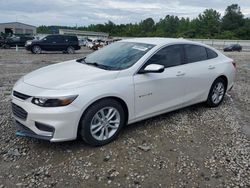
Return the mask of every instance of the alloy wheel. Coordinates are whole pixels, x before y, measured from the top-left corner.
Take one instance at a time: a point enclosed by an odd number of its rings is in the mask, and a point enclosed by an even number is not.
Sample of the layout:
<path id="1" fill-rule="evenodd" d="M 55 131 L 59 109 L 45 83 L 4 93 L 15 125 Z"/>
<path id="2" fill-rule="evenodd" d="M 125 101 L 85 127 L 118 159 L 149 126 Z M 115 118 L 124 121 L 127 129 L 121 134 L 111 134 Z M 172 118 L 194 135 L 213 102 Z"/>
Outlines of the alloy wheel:
<path id="1" fill-rule="evenodd" d="M 103 141 L 108 139 L 112 137 L 117 131 L 120 125 L 121 121 L 120 115 L 117 109 L 113 107 L 105 107 L 98 111 L 93 117 L 91 122 L 90 129 L 91 134 L 96 140 Z"/>
<path id="2" fill-rule="evenodd" d="M 213 89 L 212 96 L 212 100 L 214 104 L 216 104 L 220 103 L 223 98 L 225 90 L 224 85 L 222 82 L 218 82 L 218 84 L 217 82 Z"/>

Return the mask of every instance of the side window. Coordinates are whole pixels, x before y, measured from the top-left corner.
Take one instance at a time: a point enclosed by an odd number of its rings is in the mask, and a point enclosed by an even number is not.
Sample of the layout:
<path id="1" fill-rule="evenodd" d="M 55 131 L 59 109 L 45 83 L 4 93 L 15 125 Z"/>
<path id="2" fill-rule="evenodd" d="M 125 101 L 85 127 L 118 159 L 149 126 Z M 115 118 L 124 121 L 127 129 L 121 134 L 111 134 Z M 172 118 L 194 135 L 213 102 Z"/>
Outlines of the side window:
<path id="1" fill-rule="evenodd" d="M 212 59 L 217 57 L 219 55 L 217 53 L 210 49 L 206 48 L 207 54 L 208 59 Z"/>
<path id="2" fill-rule="evenodd" d="M 59 43 L 63 43 L 64 41 L 64 37 L 59 35 L 58 36 L 54 36 L 53 41 L 54 42 Z"/>
<path id="3" fill-rule="evenodd" d="M 188 44 L 184 46 L 186 54 L 186 57 L 187 63 L 191 63 L 200 61 L 207 60 L 207 55 L 206 48 L 201 46 L 195 45 L 190 45 Z"/>
<path id="4" fill-rule="evenodd" d="M 51 36 L 46 36 L 43 40 L 47 42 L 52 42 L 53 38 L 53 36 L 49 35 Z"/>
<path id="5" fill-rule="evenodd" d="M 66 36 L 65 39 L 66 42 L 74 42 L 78 41 L 78 38 L 74 36 Z"/>
<path id="6" fill-rule="evenodd" d="M 174 45 L 163 48 L 159 51 L 150 58 L 146 64 L 146 65 L 151 64 L 157 64 L 164 65 L 165 68 L 175 66 L 181 65 L 183 61 L 183 49 L 182 45 Z"/>

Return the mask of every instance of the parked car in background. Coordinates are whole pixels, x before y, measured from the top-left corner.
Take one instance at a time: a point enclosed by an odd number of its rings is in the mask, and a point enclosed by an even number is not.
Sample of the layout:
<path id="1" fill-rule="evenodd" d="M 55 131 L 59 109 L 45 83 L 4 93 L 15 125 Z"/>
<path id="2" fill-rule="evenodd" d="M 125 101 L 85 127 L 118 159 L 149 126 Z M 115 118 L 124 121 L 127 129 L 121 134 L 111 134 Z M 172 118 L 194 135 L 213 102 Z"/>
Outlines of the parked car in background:
<path id="1" fill-rule="evenodd" d="M 79 45 L 82 46 L 86 46 L 87 42 L 87 39 L 79 39 Z"/>
<path id="2" fill-rule="evenodd" d="M 107 45 L 105 41 L 100 39 L 95 40 L 93 42 L 93 46 L 90 48 L 93 50 L 97 50 L 105 46 L 106 45 Z"/>
<path id="3" fill-rule="evenodd" d="M 217 107 L 222 103 L 225 93 L 233 87 L 236 69 L 232 60 L 213 48 L 203 44 L 182 39 L 156 38 L 139 38 L 119 41 L 109 45 L 83 58 L 56 64 L 45 67 L 28 74 L 19 79 L 13 88 L 12 97 L 12 111 L 18 127 L 17 135 L 33 137 L 48 140 L 52 142 L 71 140 L 81 136 L 84 141 L 95 146 L 107 144 L 116 138 L 124 125 L 129 124 L 164 113 L 188 106 L 197 103 L 204 102 L 210 107 Z"/>
<path id="4" fill-rule="evenodd" d="M 75 50 L 79 50 L 81 48 L 79 44 L 79 42 L 77 36 L 65 35 L 49 35 L 39 40 L 37 40 L 27 41 L 25 45 L 26 49 L 27 50 L 33 52 L 31 53 L 39 54 L 43 51 L 61 51 L 65 53 L 71 54 L 75 53 Z"/>
<path id="5" fill-rule="evenodd" d="M 223 48 L 224 52 L 231 51 L 238 51 L 238 52 L 242 51 L 242 46 L 239 44 L 232 44 L 228 46 L 227 45 L 224 49 Z"/>
<path id="6" fill-rule="evenodd" d="M 93 41 L 92 39 L 87 39 L 86 43 L 86 47 L 90 48 L 90 49 L 94 46 Z"/>
<path id="7" fill-rule="evenodd" d="M 35 39 L 33 38 L 35 37 L 27 36 L 12 36 L 14 37 L 6 38 L 4 41 L 2 45 L 4 49 L 5 47 L 6 49 L 17 46 L 22 47 L 24 47 L 26 42 L 26 41 L 31 40 Z"/>

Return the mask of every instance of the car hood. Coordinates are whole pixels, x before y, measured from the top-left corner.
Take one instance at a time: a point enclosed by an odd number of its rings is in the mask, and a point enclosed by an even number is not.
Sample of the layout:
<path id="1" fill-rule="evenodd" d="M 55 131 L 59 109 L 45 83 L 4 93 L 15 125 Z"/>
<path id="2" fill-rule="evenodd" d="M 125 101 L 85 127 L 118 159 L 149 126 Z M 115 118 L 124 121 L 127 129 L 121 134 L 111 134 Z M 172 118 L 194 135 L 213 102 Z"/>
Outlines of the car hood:
<path id="1" fill-rule="evenodd" d="M 59 90 L 68 89 L 72 89 L 81 87 L 98 82 L 100 82 L 116 78 L 119 72 L 120 71 L 111 71 L 105 70 L 92 66 L 77 62 L 76 60 L 71 60 L 73 61 L 68 61 L 52 65 L 39 69 L 28 74 L 23 77 L 23 81 L 27 84 L 42 88 L 48 89 Z"/>

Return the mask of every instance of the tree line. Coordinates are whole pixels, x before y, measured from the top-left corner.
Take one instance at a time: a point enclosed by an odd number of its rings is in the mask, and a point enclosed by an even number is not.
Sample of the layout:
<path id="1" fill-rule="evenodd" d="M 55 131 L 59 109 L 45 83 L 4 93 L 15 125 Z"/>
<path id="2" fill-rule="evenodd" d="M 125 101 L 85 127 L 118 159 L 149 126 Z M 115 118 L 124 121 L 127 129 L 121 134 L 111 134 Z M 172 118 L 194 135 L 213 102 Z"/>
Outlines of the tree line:
<path id="1" fill-rule="evenodd" d="M 59 26 L 40 26 L 36 29 L 38 33 L 57 33 L 60 28 L 65 29 L 73 29 L 89 31 L 105 32 L 110 34 L 111 36 L 130 37 L 177 37 L 192 38 L 235 39 L 250 39 L 250 18 L 245 18 L 241 11 L 240 7 L 236 4 L 232 4 L 226 8 L 224 16 L 223 16 L 217 11 L 213 9 L 207 9 L 197 17 L 193 19 L 174 16 L 172 15 L 168 15 L 156 22 L 152 18 L 148 18 L 143 20 L 139 23 L 120 24 L 116 24 L 110 21 L 104 24 L 92 24 L 88 26 L 75 27 Z"/>

